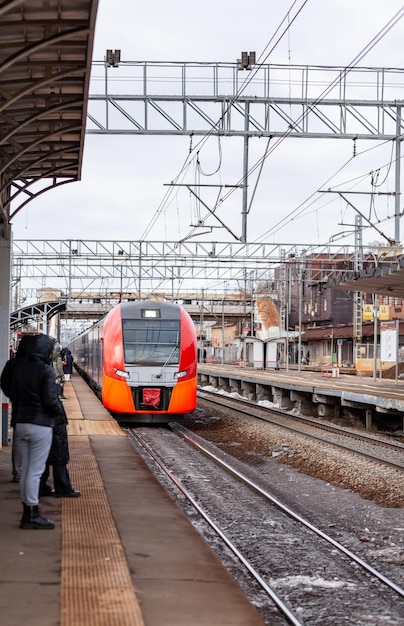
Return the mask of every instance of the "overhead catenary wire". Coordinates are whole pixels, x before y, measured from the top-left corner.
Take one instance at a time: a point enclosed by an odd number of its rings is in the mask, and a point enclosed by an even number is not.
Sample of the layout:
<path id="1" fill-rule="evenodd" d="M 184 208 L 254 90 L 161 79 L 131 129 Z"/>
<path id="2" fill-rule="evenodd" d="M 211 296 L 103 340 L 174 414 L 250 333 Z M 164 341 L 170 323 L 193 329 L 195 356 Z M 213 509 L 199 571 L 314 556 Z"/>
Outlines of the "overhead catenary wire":
<path id="1" fill-rule="evenodd" d="M 370 52 L 404 15 L 404 7 L 402 7 L 355 57 L 323 91 L 305 111 L 289 126 L 288 130 L 268 147 L 261 158 L 248 170 L 247 178 L 259 168 L 262 164 L 283 142 L 293 131 L 297 126 L 303 122 L 306 118 L 322 101 L 349 72 L 356 67 L 363 58 Z M 222 205 L 234 192 L 237 187 L 245 183 L 246 177 L 243 176 L 236 185 L 226 192 L 220 199 L 219 204 Z M 214 208 L 218 208 L 219 205 Z"/>
<path id="2" fill-rule="evenodd" d="M 260 166 L 261 162 L 270 156 L 276 149 L 306 118 L 322 101 L 347 74 L 358 65 L 358 64 L 404 15 L 404 5 L 358 54 L 325 89 L 304 111 L 294 122 L 290 124 L 288 129 L 278 138 L 274 142 L 263 155 L 248 171 L 248 177 Z M 222 197 L 222 204 L 235 190 L 231 189 Z M 237 184 L 242 185 L 246 177 L 242 177 Z"/>
<path id="3" fill-rule="evenodd" d="M 220 124 L 228 112 L 237 101 L 243 92 L 276 48 L 280 42 L 290 29 L 292 25 L 299 15 L 309 0 L 304 0 L 291 18 L 290 14 L 298 0 L 294 0 L 291 7 L 285 15 L 263 51 L 256 60 L 255 65 L 232 98 L 215 124 L 193 148 L 192 152 L 199 151 Z M 287 25 L 274 42 L 275 38 L 286 21 Z M 189 159 L 191 153 L 187 154 Z"/>
<path id="4" fill-rule="evenodd" d="M 140 239 L 143 240 L 147 238 L 154 225 L 159 217 L 164 211 L 169 201 L 174 193 L 174 185 L 168 187 L 163 199 L 154 214 L 143 233 Z M 186 158 L 180 171 L 176 178 L 174 179 L 173 183 L 178 183 L 179 180 L 184 177 L 190 167 L 192 163 L 188 161 L 188 158 Z"/>
<path id="5" fill-rule="evenodd" d="M 402 7 L 358 54 L 342 72 L 337 79 L 330 83 L 328 86 L 303 114 L 297 118 L 288 130 L 280 137 L 265 149 L 264 155 L 248 170 L 248 177 L 258 168 L 262 168 L 264 162 L 278 147 L 289 135 L 297 125 L 303 121 L 328 94 L 335 86 L 336 82 L 341 80 L 341 77 L 346 76 L 394 26 L 402 17 L 404 12 L 404 7 Z M 175 180 L 182 174 L 189 164 L 189 159 L 194 158 L 195 151 L 200 152 L 202 145 L 214 131 L 214 126 L 204 137 L 201 141 L 191 147 L 179 174 Z M 145 232 L 148 234 L 160 214 L 164 211 L 171 196 L 169 191 L 165 197 L 149 226 Z M 215 204 L 214 211 L 221 206 L 234 192 L 236 188 L 232 188 L 224 195 L 220 196 Z M 282 36 L 286 32 L 306 3 L 303 3 L 293 17 L 289 22 L 287 27 L 278 39 L 268 54 L 274 49 Z M 253 71 L 239 89 L 238 93 L 229 105 L 230 107 L 238 96 L 253 78 Z M 243 184 L 244 176 L 239 182 L 239 186 Z M 259 56 L 259 60 L 263 57 L 264 53 Z M 210 215 L 206 214 L 202 221 Z M 270 41 L 273 42 L 275 36 L 273 36 Z M 268 49 L 270 44 L 268 45 L 264 52 Z M 295 1 L 292 6 L 296 5 Z M 278 27 L 277 32 L 281 29 Z"/>
<path id="6" fill-rule="evenodd" d="M 267 236 L 275 234 L 288 223 L 306 214 L 306 211 L 318 200 L 317 196 L 318 192 L 317 190 L 313 192 L 291 212 L 280 220 L 253 242 L 256 242 L 264 241 Z M 350 157 L 343 165 L 339 167 L 337 171 L 332 174 L 322 185 L 324 187 L 339 173 L 351 162 L 353 157 Z M 343 184 L 349 184 L 363 181 L 368 175 L 367 173 Z M 330 204 L 334 201 L 330 200 L 326 204 Z"/>
<path id="7" fill-rule="evenodd" d="M 179 172 L 172 182 L 172 186 L 167 191 L 144 232 L 142 236 L 142 240 L 147 237 L 159 217 L 164 211 L 173 192 L 173 187 L 188 169 L 190 165 L 190 161 L 194 159 L 194 153 L 199 154 L 200 150 L 206 143 L 229 110 L 234 104 L 268 58 L 288 31 L 303 9 L 309 0 L 303 1 L 291 18 L 291 13 L 297 3 L 298 0 L 294 0 L 290 8 L 285 15 L 264 49 L 257 59 L 255 67 L 241 85 L 234 97 L 232 98 L 220 117 L 212 128 L 194 145 L 192 145 L 192 134 L 188 153 Z M 285 23 L 287 24 L 283 31 L 278 35 Z"/>
<path id="8" fill-rule="evenodd" d="M 311 214 L 308 211 L 318 199 L 317 195 L 318 191 L 316 190 L 307 198 L 301 203 L 291 212 L 267 230 L 254 241 L 255 243 L 263 241 L 269 236 L 273 236 L 288 224 L 302 217 Z M 351 157 L 328 178 L 320 187 L 326 187 L 328 183 L 344 169 L 353 159 L 373 150 L 380 148 L 380 145 L 377 146 L 373 146 L 356 154 L 355 157 Z M 359 176 L 340 183 L 339 186 L 344 185 L 344 186 L 351 185 L 351 189 L 370 177 L 368 171 Z M 380 169 L 384 168 L 391 169 L 392 163 L 391 158 L 388 163 L 380 167 Z M 324 207 L 333 203 L 333 199 L 321 206 L 314 210 L 317 211 Z M 381 145 L 384 145 L 389 142 L 385 141 Z M 329 189 L 332 190 L 333 186 Z M 400 160 L 404 158 L 403 156 Z"/>

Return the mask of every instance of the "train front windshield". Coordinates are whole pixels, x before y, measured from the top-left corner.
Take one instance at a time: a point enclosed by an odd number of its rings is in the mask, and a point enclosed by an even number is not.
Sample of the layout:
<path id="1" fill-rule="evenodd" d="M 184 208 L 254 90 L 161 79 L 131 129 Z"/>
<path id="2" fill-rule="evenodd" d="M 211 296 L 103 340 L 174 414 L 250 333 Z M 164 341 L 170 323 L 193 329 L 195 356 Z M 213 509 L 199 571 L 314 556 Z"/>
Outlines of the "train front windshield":
<path id="1" fill-rule="evenodd" d="M 125 363 L 129 364 L 147 366 L 178 365 L 179 361 L 180 325 L 180 320 L 145 319 L 123 319 L 124 354 Z"/>

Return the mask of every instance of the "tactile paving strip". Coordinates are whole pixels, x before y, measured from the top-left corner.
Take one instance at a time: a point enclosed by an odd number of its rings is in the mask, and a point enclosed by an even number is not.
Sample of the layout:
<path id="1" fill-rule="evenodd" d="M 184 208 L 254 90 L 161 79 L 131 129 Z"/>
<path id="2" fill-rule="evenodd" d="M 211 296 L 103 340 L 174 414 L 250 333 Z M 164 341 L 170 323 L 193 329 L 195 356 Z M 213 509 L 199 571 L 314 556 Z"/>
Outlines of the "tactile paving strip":
<path id="1" fill-rule="evenodd" d="M 61 588 L 61 626 L 145 626 L 128 568 L 126 559 L 105 493 L 102 480 L 88 437 L 82 436 L 69 436 L 71 461 L 69 468 L 73 486 L 82 492 L 82 497 L 62 500 L 62 565 Z"/>

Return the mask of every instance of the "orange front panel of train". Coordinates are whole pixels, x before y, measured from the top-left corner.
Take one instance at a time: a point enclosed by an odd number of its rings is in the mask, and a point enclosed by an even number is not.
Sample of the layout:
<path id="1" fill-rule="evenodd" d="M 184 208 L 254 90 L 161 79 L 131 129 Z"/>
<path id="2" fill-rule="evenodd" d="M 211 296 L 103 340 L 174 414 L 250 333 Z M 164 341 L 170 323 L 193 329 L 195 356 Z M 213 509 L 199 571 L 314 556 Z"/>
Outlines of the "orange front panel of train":
<path id="1" fill-rule="evenodd" d="M 168 410 L 169 413 L 173 413 L 180 414 L 192 411 L 196 408 L 196 400 L 197 378 L 187 380 L 179 381 L 173 390 Z"/>
<path id="2" fill-rule="evenodd" d="M 192 379 L 196 376 L 197 351 L 195 327 L 191 318 L 187 312 L 182 308 L 180 312 L 181 326 L 181 345 L 180 356 L 179 371 L 188 371 L 185 380 Z"/>
<path id="3" fill-rule="evenodd" d="M 135 409 L 130 387 L 127 384 L 126 380 L 118 380 L 109 377 L 104 374 L 103 381 L 102 396 L 102 400 L 105 407 L 113 412 L 126 413 L 134 413 Z"/>

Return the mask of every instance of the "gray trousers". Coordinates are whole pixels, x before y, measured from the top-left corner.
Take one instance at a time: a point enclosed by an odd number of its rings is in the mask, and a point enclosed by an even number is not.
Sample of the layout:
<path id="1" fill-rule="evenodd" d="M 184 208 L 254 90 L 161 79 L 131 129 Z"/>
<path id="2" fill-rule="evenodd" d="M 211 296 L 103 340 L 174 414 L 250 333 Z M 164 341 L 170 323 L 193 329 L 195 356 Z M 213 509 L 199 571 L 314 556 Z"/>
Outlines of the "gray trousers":
<path id="1" fill-rule="evenodd" d="M 21 477 L 22 458 L 21 447 L 20 443 L 18 440 L 14 429 L 13 433 L 12 450 L 12 474 L 14 479 L 19 481 Z"/>
<path id="2" fill-rule="evenodd" d="M 52 441 L 52 428 L 28 423 L 17 423 L 15 429 L 14 434 L 17 439 L 17 445 L 21 451 L 22 463 L 22 469 L 20 483 L 21 502 L 31 507 L 39 504 L 39 488 L 41 476 L 44 471 Z"/>

